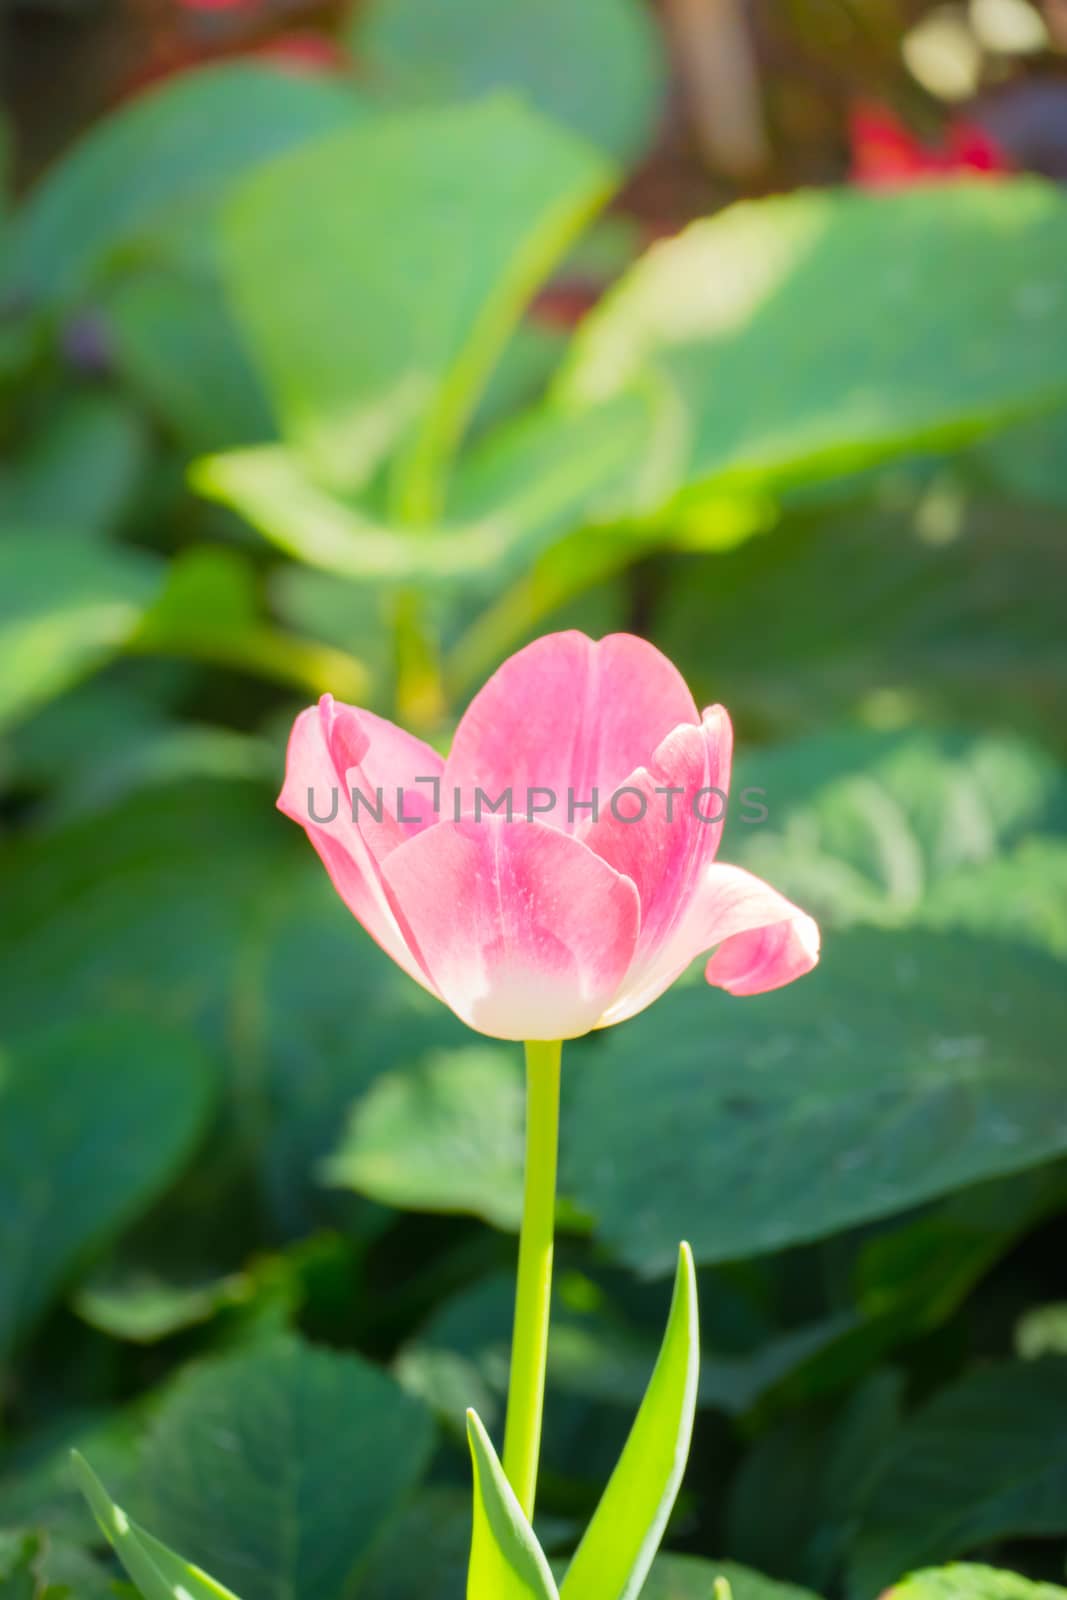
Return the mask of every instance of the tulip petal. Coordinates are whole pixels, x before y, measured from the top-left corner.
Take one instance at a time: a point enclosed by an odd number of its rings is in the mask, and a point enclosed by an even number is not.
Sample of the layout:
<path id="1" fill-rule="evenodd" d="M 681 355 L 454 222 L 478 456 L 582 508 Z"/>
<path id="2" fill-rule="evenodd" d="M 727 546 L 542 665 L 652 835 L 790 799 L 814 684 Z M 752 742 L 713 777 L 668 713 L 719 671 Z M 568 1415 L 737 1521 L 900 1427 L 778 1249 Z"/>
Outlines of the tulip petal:
<path id="1" fill-rule="evenodd" d="M 398 924 L 381 884 L 379 867 L 359 827 L 354 824 L 344 774 L 338 774 L 337 762 L 365 756 L 358 726 L 345 720 L 341 730 L 332 730 L 332 701 L 325 714 L 322 705 L 307 709 L 296 718 L 288 744 L 285 780 L 277 807 L 304 828 L 344 903 L 380 947 L 422 986 L 437 992 L 410 948 Z M 335 732 L 331 747 L 330 732 Z"/>
<path id="2" fill-rule="evenodd" d="M 579 1036 L 594 1027 L 629 967 L 639 932 L 640 912 L 637 889 L 579 841 L 543 824 L 490 819 L 442 823 L 415 836 L 384 860 L 381 871 L 401 924 L 445 1003 L 475 1030 L 503 1039 L 559 1039 Z"/>
<path id="3" fill-rule="evenodd" d="M 758 994 L 786 985 L 813 969 L 819 958 L 819 931 L 813 919 L 753 874 L 735 866 L 713 863 L 706 868 L 688 910 L 669 941 L 660 948 L 652 968 L 635 972 L 602 1020 L 610 1025 L 637 1014 L 664 992 L 697 956 L 715 947 L 705 969 L 706 981 L 738 996 Z"/>
<path id="4" fill-rule="evenodd" d="M 724 826 L 732 751 L 732 728 L 726 711 L 718 705 L 705 712 L 699 728 L 687 723 L 675 728 L 659 746 L 649 762 L 628 777 L 617 797 L 581 837 L 590 848 L 635 883 L 641 899 L 642 917 L 641 934 L 628 986 L 655 961 L 658 951 L 670 941 L 699 886 L 705 867 L 714 859 Z"/>
<path id="5" fill-rule="evenodd" d="M 444 759 L 426 743 L 374 713 L 350 707 L 325 694 L 319 704 L 324 734 L 339 780 L 363 836 L 373 855 L 379 860 L 410 836 L 438 820 L 433 803 L 438 800 Z"/>
<path id="6" fill-rule="evenodd" d="M 576 630 L 540 638 L 504 663 L 474 699 L 460 722 L 445 769 L 446 787 L 460 789 L 462 814 L 471 813 L 476 786 L 495 797 L 510 787 L 516 815 L 526 815 L 529 790 L 541 789 L 533 807 L 545 807 L 538 819 L 557 829 L 574 834 L 589 823 L 589 808 L 577 809 L 597 792 L 605 805 L 614 789 L 650 757 L 665 737 L 681 723 L 700 723 L 693 698 L 677 669 L 651 644 L 634 636 L 616 633 L 596 642 Z"/>

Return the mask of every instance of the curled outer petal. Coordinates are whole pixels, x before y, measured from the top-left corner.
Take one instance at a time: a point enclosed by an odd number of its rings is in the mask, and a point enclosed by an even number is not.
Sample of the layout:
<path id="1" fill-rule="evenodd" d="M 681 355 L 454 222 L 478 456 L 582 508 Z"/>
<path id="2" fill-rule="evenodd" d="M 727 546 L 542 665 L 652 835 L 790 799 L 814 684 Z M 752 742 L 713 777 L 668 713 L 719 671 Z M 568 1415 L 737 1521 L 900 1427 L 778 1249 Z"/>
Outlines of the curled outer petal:
<path id="1" fill-rule="evenodd" d="M 713 949 L 704 971 L 708 982 L 738 996 L 762 993 L 783 986 L 813 969 L 819 957 L 819 931 L 813 919 L 753 874 L 733 866 L 713 862 L 707 867 L 689 907 L 670 940 L 662 947 L 652 968 L 638 973 L 636 982 L 625 984 L 601 1020 L 601 1026 L 618 1022 L 640 1012 L 666 990 L 695 958 Z"/>

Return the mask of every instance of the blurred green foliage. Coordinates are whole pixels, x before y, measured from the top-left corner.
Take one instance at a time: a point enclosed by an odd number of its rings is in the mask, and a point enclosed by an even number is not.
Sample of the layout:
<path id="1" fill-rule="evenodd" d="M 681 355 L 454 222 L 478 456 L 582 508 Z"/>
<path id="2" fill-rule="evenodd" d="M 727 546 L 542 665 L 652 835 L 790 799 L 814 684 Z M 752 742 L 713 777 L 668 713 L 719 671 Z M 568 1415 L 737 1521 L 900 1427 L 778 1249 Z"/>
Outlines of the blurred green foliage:
<path id="1" fill-rule="evenodd" d="M 636 2 L 468 1 L 438 16 L 423 0 L 376 0 L 348 24 L 365 67 L 358 81 L 234 61 L 153 86 L 91 129 L 15 206 L 0 243 L 0 775 L 4 788 L 0 1124 L 0 1598 L 99 1600 L 118 1579 L 66 1465 L 81 1448 L 129 1514 L 247 1600 L 446 1600 L 462 1592 L 469 1512 L 463 1409 L 500 1423 L 521 1154 L 519 1059 L 466 1031 L 393 968 L 346 915 L 301 837 L 271 810 L 291 713 L 326 689 L 445 740 L 468 695 L 509 650 L 556 625 L 646 632 L 739 724 L 737 787 L 762 790 L 764 822 L 732 809 L 723 849 L 816 912 L 826 932 L 823 967 L 797 989 L 746 1004 L 683 983 L 644 1018 L 570 1049 L 565 1074 L 560 1258 L 539 1531 L 550 1554 L 568 1552 L 597 1501 L 655 1359 L 677 1239 L 692 1239 L 701 1281 L 703 1362 L 695 1453 L 649 1600 L 707 1600 L 723 1571 L 737 1600 L 870 1599 L 909 1569 L 976 1555 L 1029 1576 L 959 1565 L 900 1584 L 900 1600 L 1060 1600 L 1067 1535 L 1063 1343 L 1035 1337 L 1064 1303 L 1067 759 L 1063 729 L 1067 198 L 1033 178 L 866 194 L 835 187 L 735 205 L 644 251 L 616 194 L 654 133 L 666 86 L 661 39 Z M 547 320 L 542 301 L 578 263 L 609 291 L 573 332 Z"/>

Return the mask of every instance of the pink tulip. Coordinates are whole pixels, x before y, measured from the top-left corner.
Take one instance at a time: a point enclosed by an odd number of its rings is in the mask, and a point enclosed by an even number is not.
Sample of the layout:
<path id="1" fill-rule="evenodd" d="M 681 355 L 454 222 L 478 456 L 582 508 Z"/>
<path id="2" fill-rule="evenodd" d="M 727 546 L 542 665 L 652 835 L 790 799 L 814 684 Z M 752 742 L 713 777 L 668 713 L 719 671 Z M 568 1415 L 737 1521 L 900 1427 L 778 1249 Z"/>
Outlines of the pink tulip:
<path id="1" fill-rule="evenodd" d="M 704 972 L 708 982 L 742 997 L 777 988 L 813 969 L 820 941 L 814 920 L 748 871 L 715 862 L 730 774 L 732 731 L 727 713 L 717 705 L 701 715 L 675 666 L 645 640 L 621 633 L 596 641 L 569 631 L 542 638 L 507 660 L 475 698 L 460 723 L 447 761 L 421 741 L 372 713 L 337 704 L 330 696 L 300 714 L 292 730 L 279 808 L 305 828 L 342 899 L 375 940 L 402 968 L 477 1031 L 504 1039 L 566 1039 L 635 1015 L 663 993 L 697 956 L 712 951 Z"/>

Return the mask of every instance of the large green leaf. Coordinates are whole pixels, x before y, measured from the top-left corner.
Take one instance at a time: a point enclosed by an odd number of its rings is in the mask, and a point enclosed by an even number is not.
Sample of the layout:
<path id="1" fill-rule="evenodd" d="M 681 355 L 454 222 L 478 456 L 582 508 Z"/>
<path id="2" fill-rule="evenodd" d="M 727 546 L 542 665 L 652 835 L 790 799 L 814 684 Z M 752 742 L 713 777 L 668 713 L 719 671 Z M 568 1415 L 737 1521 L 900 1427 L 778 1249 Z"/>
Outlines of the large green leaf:
<path id="1" fill-rule="evenodd" d="M 115 1505 L 83 1456 L 75 1451 L 72 1455 L 72 1469 L 102 1531 L 116 1552 L 144 1600 L 235 1600 L 234 1596 L 199 1569 L 182 1560 L 129 1518 L 121 1508 Z"/>
<path id="2" fill-rule="evenodd" d="M 505 1476 L 488 1435 L 474 1411 L 468 1412 L 468 1432 L 474 1476 L 474 1509 L 467 1600 L 558 1600 L 557 1590 L 547 1560 Z"/>
<path id="3" fill-rule="evenodd" d="M 1067 1360 L 1051 1357 L 1033 1362 L 981 1367 L 939 1393 L 894 1432 L 867 1502 L 849 1565 L 849 1591 L 858 1598 L 874 1595 L 909 1569 L 969 1552 L 1000 1538 L 1062 1535 L 1067 1529 L 1067 1435 L 1062 1424 L 1067 1401 Z"/>
<path id="4" fill-rule="evenodd" d="M 944 1567 L 927 1569 L 913 1573 L 886 1592 L 894 1600 L 1064 1600 L 1067 1591 L 1061 1586 L 1045 1582 L 1036 1582 L 1017 1573 L 976 1564 L 954 1563 Z"/>
<path id="5" fill-rule="evenodd" d="M 886 734 L 865 730 L 843 731 L 752 754 L 739 763 L 732 786 L 730 852 L 825 923 L 894 926 L 921 924 L 1027 936 L 1057 952 L 1067 952 L 1067 917 L 1063 916 L 1057 878 L 1028 870 L 1035 834 L 1062 833 L 1067 816 L 1067 774 L 1045 750 L 1005 734 L 967 735 L 925 729 Z M 1061 855 L 1067 864 L 1067 841 L 1048 838 L 1038 845 L 1043 863 Z"/>
<path id="6" fill-rule="evenodd" d="M 103 663 L 126 643 L 158 588 L 163 567 L 143 552 L 102 544 L 88 536 L 42 528 L 34 531 L 6 529 L 0 542 L 0 724 L 22 717 Z"/>
<path id="7" fill-rule="evenodd" d="M 662 1539 L 687 1463 L 696 1404 L 700 1353 L 695 1273 L 689 1246 L 681 1245 L 673 1301 L 660 1356 L 623 1453 L 569 1567 L 561 1589 L 561 1600 L 634 1600 L 640 1592 Z"/>
<path id="8" fill-rule="evenodd" d="M 447 6 L 427 8 L 416 0 L 377 0 L 355 13 L 351 43 L 370 71 L 380 93 L 435 100 L 473 98 L 493 89 L 513 89 L 550 116 L 623 159 L 639 154 L 653 131 L 665 77 L 661 38 L 639 0 L 588 0 L 577 6 L 566 0 L 525 0 L 522 5 L 500 5 L 491 0 L 454 0 Z"/>
<path id="9" fill-rule="evenodd" d="M 856 495 L 840 506 L 793 510 L 770 533 L 711 556 L 675 556 L 666 565 L 655 641 L 676 661 L 700 698 L 721 700 L 740 723 L 788 739 L 843 715 L 898 721 L 922 713 L 937 719 L 1040 732 L 1059 740 L 1067 681 L 1058 598 L 1067 583 L 1067 548 L 1061 519 L 1017 505 L 973 501 L 948 477 L 922 492 L 886 481 L 882 506 Z"/>
<path id="10" fill-rule="evenodd" d="M 276 445 L 206 457 L 194 464 L 191 476 L 196 489 L 240 512 L 271 541 L 299 561 L 346 578 L 424 586 L 463 585 L 462 599 L 469 607 L 481 593 L 498 591 L 560 533 L 584 521 L 617 483 L 640 443 L 648 410 L 638 395 L 625 395 L 603 407 L 574 415 L 557 408 L 537 410 L 494 432 L 460 463 L 447 508 L 448 520 L 431 533 L 387 525 L 318 484 L 297 452 Z"/>
<path id="11" fill-rule="evenodd" d="M 144 1504 L 144 1519 L 164 1539 L 248 1600 L 289 1600 L 295 1593 L 336 1600 L 348 1593 L 355 1570 L 421 1476 L 433 1446 L 433 1428 L 427 1412 L 383 1374 L 355 1355 L 331 1353 L 288 1338 L 262 1349 L 214 1361 L 185 1371 L 159 1406 L 147 1438 L 138 1504 Z"/>
<path id="12" fill-rule="evenodd" d="M 66 1410 L 44 1424 L 25 1432 L 4 1453 L 0 1470 L 0 1525 L 9 1529 L 41 1527 L 47 1529 L 50 1538 L 80 1550 L 97 1541 L 94 1521 L 69 1468 L 72 1449 L 90 1457 L 123 1499 L 137 1480 L 139 1440 L 143 1429 L 143 1416 L 135 1407 L 105 1411 Z"/>
<path id="13" fill-rule="evenodd" d="M 265 928 L 272 896 L 290 892 L 301 854 L 296 834 L 272 811 L 270 791 L 248 783 L 185 783 L 128 799 L 97 816 L 79 820 L 49 835 L 6 842 L 0 861 L 10 899 L 0 938 L 6 975 L 0 1020 L 8 1036 L 35 1030 L 42 1016 L 118 1009 L 200 1029 L 212 1043 L 221 1043 L 220 1020 L 242 946 L 257 927 Z"/>
<path id="14" fill-rule="evenodd" d="M 424 522 L 437 517 L 443 498 L 444 473 L 486 380 L 525 302 L 611 184 L 611 171 L 595 151 L 511 100 L 494 99 L 480 104 L 387 117 L 282 158 L 244 185 L 229 209 L 226 233 L 229 290 L 288 437 L 306 450 L 317 471 L 337 488 L 358 488 L 384 458 L 402 448 L 393 475 L 390 502 L 394 520 Z"/>
<path id="15" fill-rule="evenodd" d="M 50 1530 L 29 1529 L 0 1533 L 0 1600 L 115 1600 L 115 1588 L 105 1567 L 79 1548 L 56 1540 Z"/>
<path id="16" fill-rule="evenodd" d="M 184 446 L 192 450 L 219 450 L 271 439 L 276 431 L 273 416 L 217 282 L 203 276 L 162 268 L 120 278 L 106 299 L 105 310 L 115 365 L 123 380 L 163 422 Z"/>
<path id="17" fill-rule="evenodd" d="M 437 1053 L 401 1071 L 383 1075 L 355 1105 L 347 1131 L 321 1170 L 325 1182 L 356 1190 L 383 1203 L 414 1210 L 469 1212 L 516 1232 L 522 1213 L 524 1098 L 521 1059 L 513 1048 L 473 1045 L 459 1051 Z"/>
<path id="18" fill-rule="evenodd" d="M 256 577 L 247 560 L 234 550 L 205 546 L 187 549 L 169 566 L 165 587 L 155 604 L 148 609 L 129 644 L 138 651 L 204 660 L 297 687 L 316 696 L 328 691 L 348 700 L 362 700 L 368 687 L 367 671 L 356 656 L 280 630 L 262 617 Z"/>
<path id="19" fill-rule="evenodd" d="M 827 940 L 821 966 L 801 982 L 757 1000 L 734 1000 L 698 984 L 675 988 L 642 1017 L 614 1031 L 576 1062 L 563 1144 L 565 1189 L 598 1220 L 599 1232 L 627 1261 L 649 1273 L 668 1270 L 677 1232 L 688 1226 L 697 1261 L 725 1260 L 821 1236 L 869 1218 L 888 1215 L 980 1179 L 1033 1166 L 1067 1150 L 1067 1124 L 1062 1105 L 1062 1042 L 1067 1026 L 1062 966 L 1024 947 L 912 931 L 891 933 L 857 928 Z"/>
<path id="20" fill-rule="evenodd" d="M 0 1533 L 0 1600 L 34 1600 L 39 1592 L 39 1563 L 43 1547 L 43 1539 L 36 1533 Z"/>
<path id="21" fill-rule="evenodd" d="M 667 1555 L 656 1560 L 642 1595 L 642 1600 L 715 1600 L 717 1579 L 726 1579 L 732 1600 L 817 1600 L 811 1591 L 798 1586 L 772 1579 L 732 1561 L 714 1562 L 697 1557 Z"/>
<path id="22" fill-rule="evenodd" d="M 901 1425 L 902 1375 L 891 1370 L 876 1370 L 848 1393 L 838 1407 L 795 1407 L 762 1432 L 745 1453 L 729 1487 L 726 1504 L 726 1543 L 739 1559 L 762 1571 L 793 1579 L 819 1590 L 838 1587 L 841 1569 L 877 1473 L 880 1453 Z M 782 1494 L 782 1484 L 790 1485 L 790 1493 Z"/>
<path id="23" fill-rule="evenodd" d="M 234 1105 L 278 1218 L 290 1234 L 310 1228 L 332 1198 L 314 1179 L 315 1164 L 332 1149 L 349 1105 L 378 1075 L 435 1049 L 459 1047 L 470 1039 L 461 1024 L 393 965 L 353 921 L 301 833 L 273 809 L 274 790 L 248 783 L 184 782 L 148 791 L 0 854 L 10 904 L 0 932 L 0 952 L 6 975 L 0 1018 L 9 1033 L 31 1031 L 50 1008 L 74 1015 L 108 1006 L 191 1025 L 227 1066 Z"/>
<path id="24" fill-rule="evenodd" d="M 0 1353 L 24 1333 L 87 1256 L 158 1194 L 186 1158 L 203 1127 L 211 1098 L 212 1076 L 201 1050 L 191 1038 L 146 1021 L 114 1018 L 59 1025 L 24 1040 L 0 1059 L 0 1168 L 5 1175 L 0 1218 Z"/>
<path id="25" fill-rule="evenodd" d="M 34 431 L 13 450 L 11 464 L 0 469 L 0 520 L 17 527 L 70 527 L 108 533 L 122 520 L 140 483 L 149 456 L 145 422 L 129 402 L 105 391 L 89 389 L 70 393 L 49 405 Z"/>
<path id="26" fill-rule="evenodd" d="M 984 443 L 974 454 L 973 461 L 979 481 L 990 480 L 1008 494 L 1062 510 L 1067 503 L 1067 411 L 1060 409 L 1047 416 L 1015 426 Z"/>
<path id="27" fill-rule="evenodd" d="M 1063 312 L 1063 287 L 1049 267 L 1067 248 L 1067 200 L 1052 186 L 1023 179 L 996 185 L 923 186 L 877 196 L 852 190 L 814 191 L 738 205 L 653 250 L 585 322 L 562 382 L 569 396 L 601 401 L 646 367 L 657 373 L 664 389 L 658 441 L 664 457 L 660 497 L 682 486 L 760 482 L 786 475 L 837 474 L 896 453 L 961 442 L 1033 408 L 1053 405 L 1067 392 L 1067 363 L 1054 333 Z"/>
<path id="28" fill-rule="evenodd" d="M 85 292 L 101 272 L 154 252 L 164 235 L 183 235 L 203 250 L 214 207 L 236 178 L 277 153 L 355 120 L 361 109 L 353 92 L 341 84 L 260 64 L 230 63 L 183 73 L 150 90 L 92 129 L 36 188 L 13 223 L 5 275 L 8 292 L 37 304 L 69 299 Z"/>

